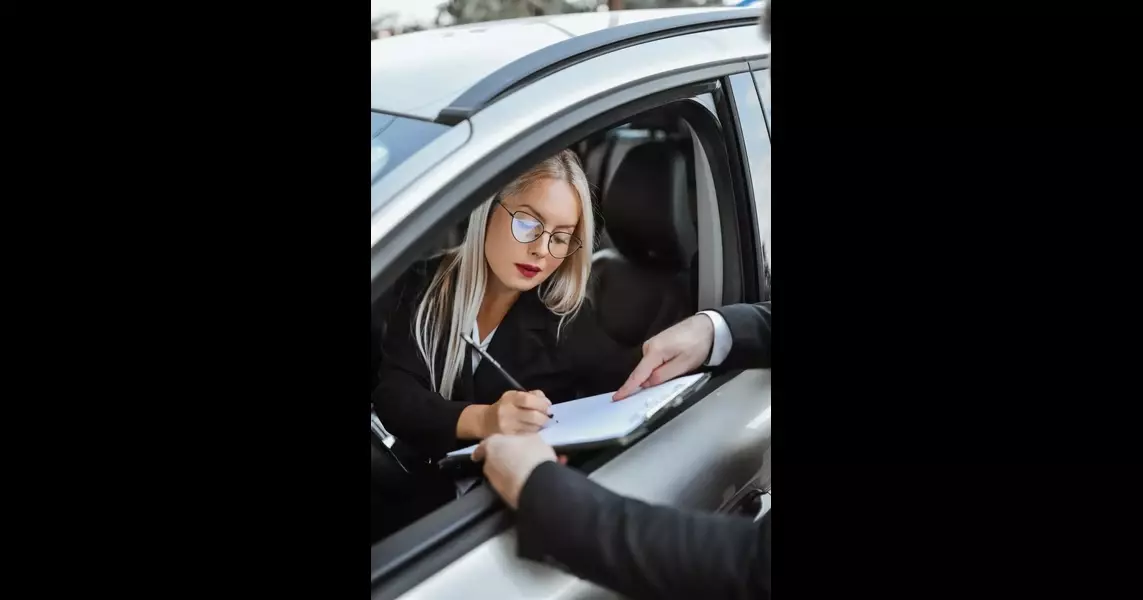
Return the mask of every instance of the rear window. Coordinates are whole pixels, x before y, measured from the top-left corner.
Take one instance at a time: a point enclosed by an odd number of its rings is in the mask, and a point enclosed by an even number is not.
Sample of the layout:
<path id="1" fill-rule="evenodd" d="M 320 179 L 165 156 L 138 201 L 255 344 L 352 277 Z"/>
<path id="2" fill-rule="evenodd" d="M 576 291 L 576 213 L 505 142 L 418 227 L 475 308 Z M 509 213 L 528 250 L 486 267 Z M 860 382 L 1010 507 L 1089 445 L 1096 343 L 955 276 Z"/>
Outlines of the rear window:
<path id="1" fill-rule="evenodd" d="M 424 146 L 449 129 L 448 126 L 412 118 L 371 111 L 371 182 L 374 182 L 406 160 Z"/>

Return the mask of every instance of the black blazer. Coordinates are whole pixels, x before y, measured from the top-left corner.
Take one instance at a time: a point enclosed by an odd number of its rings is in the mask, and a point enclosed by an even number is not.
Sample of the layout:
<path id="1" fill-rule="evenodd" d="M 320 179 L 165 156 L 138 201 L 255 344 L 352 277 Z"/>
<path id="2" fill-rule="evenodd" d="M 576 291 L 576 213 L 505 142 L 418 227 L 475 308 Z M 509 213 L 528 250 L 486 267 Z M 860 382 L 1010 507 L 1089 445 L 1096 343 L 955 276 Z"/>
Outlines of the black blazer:
<path id="1" fill-rule="evenodd" d="M 579 472 L 551 461 L 538 465 L 526 482 L 520 494 L 516 523 L 519 555 L 526 558 L 553 563 L 581 578 L 609 588 L 631 599 L 698 598 L 769 600 L 771 585 L 771 561 L 770 510 L 757 525 L 747 518 L 657 506 L 617 495 L 588 479 Z"/>
<path id="2" fill-rule="evenodd" d="M 447 400 L 432 390 L 427 369 L 414 340 L 412 326 L 416 308 L 443 258 L 436 258 L 416 264 L 400 281 L 396 305 L 390 315 L 383 347 L 378 385 L 371 397 L 378 416 L 393 435 L 425 458 L 437 458 L 453 450 L 476 442 L 456 440 L 456 427 L 461 411 L 471 404 L 492 404 L 512 388 L 487 360 L 482 360 L 474 374 L 471 367 L 471 348 L 467 348 L 462 372 L 454 386 L 452 400 Z M 573 320 L 566 319 L 557 341 L 557 329 L 560 319 L 543 305 L 537 291 L 522 293 L 498 327 L 487 351 L 528 390 L 542 390 L 553 403 L 616 390 L 622 385 L 641 357 L 641 348 L 623 348 L 599 328 L 590 305 L 587 300 Z M 437 377 L 443 371 L 444 353 L 439 351 L 436 361 Z"/>
<path id="3" fill-rule="evenodd" d="M 655 506 L 614 494 L 569 468 L 549 461 L 534 469 L 521 491 L 517 514 L 518 551 L 522 557 L 555 562 L 577 576 L 605 586 L 631 598 L 734 598 L 768 600 L 771 588 L 771 512 L 757 525 L 748 519 Z M 738 305 L 717 309 L 727 322 L 733 338 L 731 353 L 719 368 L 768 367 L 770 362 L 770 302 L 753 305 Z"/>
<path id="4" fill-rule="evenodd" d="M 724 369 L 755 368 L 769 368 L 771 364 L 771 301 L 754 304 L 737 304 L 715 309 L 726 321 L 731 333 L 732 343 L 730 352 L 719 368 Z"/>

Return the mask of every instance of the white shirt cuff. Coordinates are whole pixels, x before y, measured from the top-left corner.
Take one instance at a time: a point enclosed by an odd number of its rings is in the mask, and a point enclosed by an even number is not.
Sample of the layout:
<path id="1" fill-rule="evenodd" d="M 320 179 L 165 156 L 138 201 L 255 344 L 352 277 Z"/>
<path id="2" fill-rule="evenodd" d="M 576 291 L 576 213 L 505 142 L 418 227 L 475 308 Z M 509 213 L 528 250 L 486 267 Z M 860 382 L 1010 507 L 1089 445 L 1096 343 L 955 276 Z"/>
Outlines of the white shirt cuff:
<path id="1" fill-rule="evenodd" d="M 718 366 L 725 360 L 731 350 L 732 342 L 732 337 L 728 326 L 724 318 L 716 311 L 708 310 L 697 313 L 705 315 L 712 320 L 714 332 L 714 338 L 710 356 L 705 366 Z"/>

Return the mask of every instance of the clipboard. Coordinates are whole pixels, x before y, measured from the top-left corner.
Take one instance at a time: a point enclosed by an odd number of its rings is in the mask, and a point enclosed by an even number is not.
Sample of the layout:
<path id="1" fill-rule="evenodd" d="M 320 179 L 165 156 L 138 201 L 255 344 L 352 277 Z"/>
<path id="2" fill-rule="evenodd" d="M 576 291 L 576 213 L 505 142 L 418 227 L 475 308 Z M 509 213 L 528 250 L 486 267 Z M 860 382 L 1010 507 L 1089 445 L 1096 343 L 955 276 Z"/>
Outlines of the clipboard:
<path id="1" fill-rule="evenodd" d="M 677 378 L 654 387 L 644 389 L 619 402 L 611 402 L 612 392 L 552 405 L 553 420 L 540 431 L 540 436 L 559 453 L 566 453 L 615 446 L 626 447 L 645 435 L 648 429 L 673 407 L 678 406 L 710 379 L 709 372 Z M 438 461 L 439 468 L 469 471 L 464 465 L 475 465 L 471 459 L 471 452 L 476 448 L 474 444 L 450 453 Z"/>

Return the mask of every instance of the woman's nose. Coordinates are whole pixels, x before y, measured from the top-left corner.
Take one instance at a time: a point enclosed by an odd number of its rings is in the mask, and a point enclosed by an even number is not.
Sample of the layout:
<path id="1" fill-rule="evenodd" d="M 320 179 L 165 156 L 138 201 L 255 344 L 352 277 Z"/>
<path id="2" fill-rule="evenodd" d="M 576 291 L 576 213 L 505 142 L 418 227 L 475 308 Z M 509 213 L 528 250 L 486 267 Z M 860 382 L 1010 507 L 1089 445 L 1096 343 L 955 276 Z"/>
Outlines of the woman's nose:
<path id="1" fill-rule="evenodd" d="M 529 250 L 531 255 L 537 258 L 542 258 L 547 252 L 548 243 L 547 245 L 546 231 L 529 245 Z"/>

